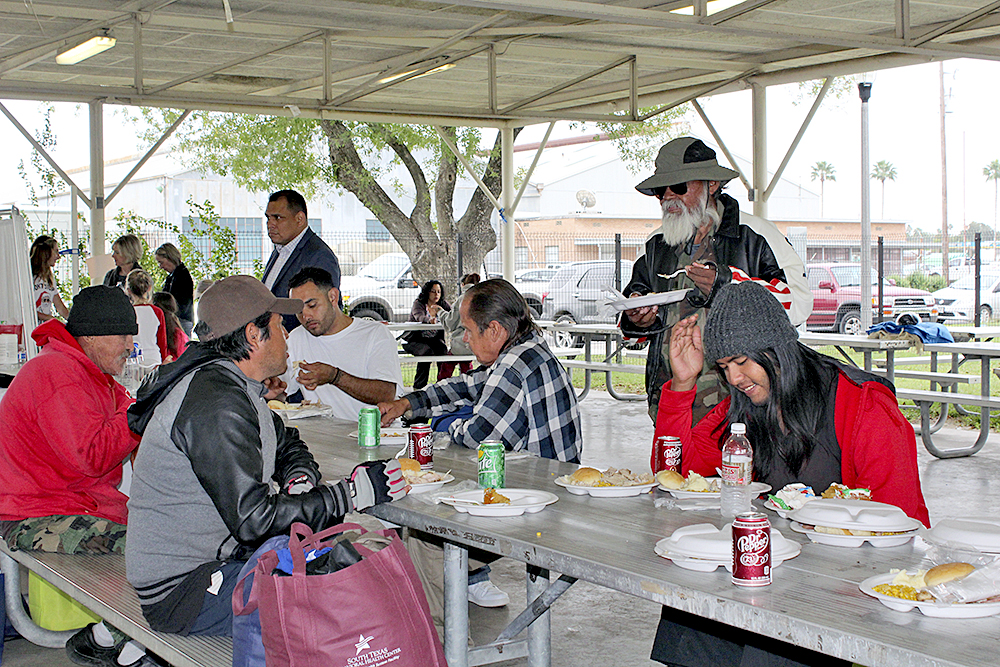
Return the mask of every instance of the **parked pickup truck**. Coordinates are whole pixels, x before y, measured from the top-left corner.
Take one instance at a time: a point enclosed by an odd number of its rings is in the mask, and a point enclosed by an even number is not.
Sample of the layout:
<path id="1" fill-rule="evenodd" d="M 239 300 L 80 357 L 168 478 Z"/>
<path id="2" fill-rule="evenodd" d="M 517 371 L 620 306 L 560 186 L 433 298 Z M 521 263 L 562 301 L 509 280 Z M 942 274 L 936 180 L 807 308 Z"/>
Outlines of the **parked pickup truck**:
<path id="1" fill-rule="evenodd" d="M 412 305 L 421 288 L 413 278 L 411 263 L 406 253 L 385 253 L 358 271 L 357 275 L 341 277 L 341 294 L 348 312 L 351 316 L 391 322 L 403 322 L 408 320 Z M 532 286 L 515 284 L 537 316 L 541 314 L 541 295 Z M 455 302 L 454 284 L 446 286 L 446 299 L 450 304 Z"/>
<path id="2" fill-rule="evenodd" d="M 831 264 L 807 264 L 807 277 L 813 297 L 813 311 L 807 321 L 807 330 L 832 330 L 840 333 L 861 334 L 861 269 L 860 264 L 835 263 Z M 883 317 L 893 319 L 904 313 L 910 313 L 925 321 L 935 321 L 938 313 L 934 296 L 928 291 L 898 287 L 887 279 L 883 284 Z M 877 272 L 871 270 L 872 290 L 872 307 L 877 310 L 878 288 Z"/>

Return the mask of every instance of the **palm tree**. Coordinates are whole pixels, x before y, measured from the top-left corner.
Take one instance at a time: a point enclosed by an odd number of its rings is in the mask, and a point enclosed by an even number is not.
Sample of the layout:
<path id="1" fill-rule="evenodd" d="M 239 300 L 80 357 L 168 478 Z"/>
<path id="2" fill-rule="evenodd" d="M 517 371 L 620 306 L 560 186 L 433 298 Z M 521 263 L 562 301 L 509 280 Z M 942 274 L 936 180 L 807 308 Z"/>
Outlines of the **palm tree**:
<path id="1" fill-rule="evenodd" d="M 997 260 L 997 251 L 998 247 L 997 238 L 997 206 L 998 184 L 1000 184 L 1000 160 L 996 159 L 983 168 L 983 173 L 987 181 L 993 181 L 995 188 L 994 217 L 994 260 Z"/>
<path id="2" fill-rule="evenodd" d="M 884 220 L 884 186 L 886 180 L 895 180 L 897 172 L 893 164 L 887 161 L 883 160 L 873 164 L 873 170 L 870 177 L 880 181 L 882 186 L 881 218 Z"/>
<path id="3" fill-rule="evenodd" d="M 811 176 L 811 180 L 819 180 L 821 184 L 821 218 L 824 218 L 824 185 L 826 180 L 836 181 L 835 168 L 831 163 L 823 161 L 819 161 L 812 166 Z"/>

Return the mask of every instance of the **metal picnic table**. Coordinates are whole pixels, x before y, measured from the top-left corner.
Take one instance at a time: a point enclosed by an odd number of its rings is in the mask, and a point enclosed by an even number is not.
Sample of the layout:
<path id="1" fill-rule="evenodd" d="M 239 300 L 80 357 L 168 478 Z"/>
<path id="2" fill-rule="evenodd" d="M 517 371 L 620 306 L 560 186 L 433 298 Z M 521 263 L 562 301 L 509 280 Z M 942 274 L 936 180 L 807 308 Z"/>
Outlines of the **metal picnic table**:
<path id="1" fill-rule="evenodd" d="M 871 372 L 872 368 L 872 353 L 876 351 L 884 352 L 886 356 L 886 370 L 887 378 L 890 382 L 894 382 L 894 351 L 901 349 L 907 349 L 911 346 L 909 341 L 901 339 L 873 339 L 866 336 L 858 336 L 846 334 L 826 334 L 809 332 L 800 334 L 799 338 L 800 342 L 811 347 L 828 346 L 834 346 L 846 361 L 853 366 L 858 366 L 844 348 L 849 348 L 862 351 L 864 356 L 864 370 Z"/>

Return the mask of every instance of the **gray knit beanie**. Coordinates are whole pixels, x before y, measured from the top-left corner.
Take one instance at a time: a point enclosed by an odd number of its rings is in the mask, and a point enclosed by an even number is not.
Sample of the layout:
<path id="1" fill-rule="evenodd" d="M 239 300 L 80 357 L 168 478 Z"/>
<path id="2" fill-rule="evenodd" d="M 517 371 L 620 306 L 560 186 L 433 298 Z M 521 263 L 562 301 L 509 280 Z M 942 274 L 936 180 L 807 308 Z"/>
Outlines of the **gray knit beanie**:
<path id="1" fill-rule="evenodd" d="M 721 358 L 741 356 L 761 349 L 772 348 L 798 340 L 798 333 L 791 324 L 783 307 L 765 287 L 750 280 L 723 286 L 716 295 L 705 324 L 703 340 L 705 357 L 711 364 Z"/>

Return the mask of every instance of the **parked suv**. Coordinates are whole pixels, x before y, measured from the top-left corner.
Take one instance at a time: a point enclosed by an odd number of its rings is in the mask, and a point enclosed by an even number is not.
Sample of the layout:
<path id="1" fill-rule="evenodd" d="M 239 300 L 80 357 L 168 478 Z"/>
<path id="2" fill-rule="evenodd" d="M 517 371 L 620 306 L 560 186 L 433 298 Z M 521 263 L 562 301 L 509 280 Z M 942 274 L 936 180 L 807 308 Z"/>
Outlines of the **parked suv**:
<path id="1" fill-rule="evenodd" d="M 599 260 L 570 263 L 560 268 L 551 280 L 542 295 L 542 319 L 565 323 L 612 323 L 616 320 L 613 314 L 602 316 L 599 311 L 600 304 L 608 297 L 602 293 L 602 286 L 615 286 L 615 260 Z M 556 345 L 562 347 L 576 346 L 581 342 L 579 337 L 567 335 L 556 335 Z M 621 260 L 621 277 L 623 286 L 631 279 L 632 261 Z"/>
<path id="2" fill-rule="evenodd" d="M 807 330 L 833 330 L 841 333 L 862 334 L 860 309 L 861 299 L 861 266 L 857 264 L 807 264 L 807 277 L 813 297 L 813 311 L 807 321 Z M 904 313 L 911 313 L 926 321 L 936 321 L 937 309 L 933 295 L 927 291 L 896 286 L 886 279 L 883 283 L 883 316 L 892 320 Z M 871 270 L 872 290 L 872 307 L 877 310 L 878 286 L 877 272 Z"/>
<path id="3" fill-rule="evenodd" d="M 420 286 L 413 278 L 410 258 L 404 253 L 385 253 L 364 267 L 355 276 L 343 276 L 341 280 L 341 294 L 350 316 L 392 322 L 408 321 L 413 302 L 419 294 Z M 524 285 L 514 282 L 537 316 L 541 313 L 541 296 L 538 284 Z M 454 286 L 449 284 L 445 297 L 451 303 L 455 302 Z"/>

